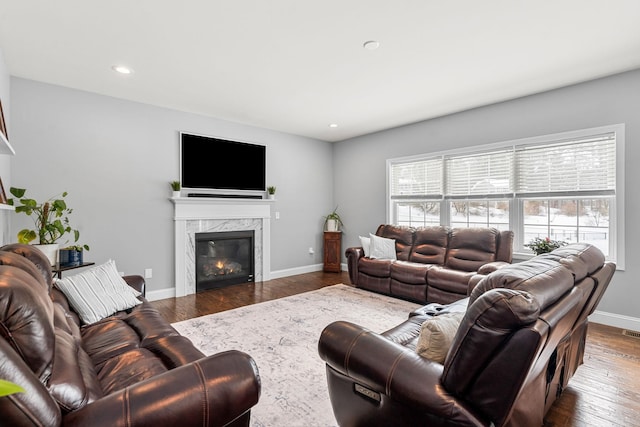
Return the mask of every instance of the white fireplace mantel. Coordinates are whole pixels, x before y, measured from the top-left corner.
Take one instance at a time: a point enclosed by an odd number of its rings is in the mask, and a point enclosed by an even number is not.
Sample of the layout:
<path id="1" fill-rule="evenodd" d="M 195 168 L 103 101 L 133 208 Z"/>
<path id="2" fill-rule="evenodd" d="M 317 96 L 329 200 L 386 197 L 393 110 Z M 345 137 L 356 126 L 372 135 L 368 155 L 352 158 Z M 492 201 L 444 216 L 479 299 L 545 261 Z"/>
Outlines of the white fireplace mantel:
<path id="1" fill-rule="evenodd" d="M 270 229 L 271 207 L 273 200 L 265 199 L 251 199 L 178 197 L 169 199 L 174 203 L 175 239 L 175 276 L 176 296 L 183 296 L 192 294 L 196 292 L 195 277 L 195 233 L 207 232 L 255 230 L 255 269 L 254 276 L 256 281 L 270 280 Z"/>

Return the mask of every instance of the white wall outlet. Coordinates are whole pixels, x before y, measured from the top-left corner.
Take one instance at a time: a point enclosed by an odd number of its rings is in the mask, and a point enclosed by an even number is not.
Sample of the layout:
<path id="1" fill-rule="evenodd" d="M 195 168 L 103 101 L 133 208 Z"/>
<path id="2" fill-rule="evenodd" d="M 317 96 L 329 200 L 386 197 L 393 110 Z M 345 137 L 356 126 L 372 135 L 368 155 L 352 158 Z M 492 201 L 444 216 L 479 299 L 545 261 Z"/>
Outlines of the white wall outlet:
<path id="1" fill-rule="evenodd" d="M 281 212 L 277 211 L 275 213 L 275 219 L 278 220 L 280 219 L 280 213 Z"/>
<path id="2" fill-rule="evenodd" d="M 144 270 L 144 278 L 152 278 L 152 269 L 150 268 L 148 268 Z"/>
<path id="3" fill-rule="evenodd" d="M 313 248 L 314 247 L 309 247 L 308 252 L 309 254 L 313 255 L 315 252 Z"/>

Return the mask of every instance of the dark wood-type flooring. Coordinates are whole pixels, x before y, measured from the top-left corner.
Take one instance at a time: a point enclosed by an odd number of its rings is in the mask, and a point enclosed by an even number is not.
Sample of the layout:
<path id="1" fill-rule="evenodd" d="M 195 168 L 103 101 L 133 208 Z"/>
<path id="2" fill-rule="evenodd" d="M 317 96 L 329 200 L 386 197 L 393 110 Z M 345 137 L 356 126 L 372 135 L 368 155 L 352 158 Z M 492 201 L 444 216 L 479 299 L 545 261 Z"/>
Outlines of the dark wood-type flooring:
<path id="1" fill-rule="evenodd" d="M 640 427 L 640 339 L 623 335 L 621 329 L 590 322 L 584 360 L 562 395 L 546 415 L 545 427 L 591 427 L 610 426 Z M 153 305 L 172 323 L 179 321 L 313 290 L 339 283 L 349 284 L 347 272 L 337 273 L 315 272 L 263 282 L 243 284 L 207 291 L 184 297 L 154 301 Z"/>

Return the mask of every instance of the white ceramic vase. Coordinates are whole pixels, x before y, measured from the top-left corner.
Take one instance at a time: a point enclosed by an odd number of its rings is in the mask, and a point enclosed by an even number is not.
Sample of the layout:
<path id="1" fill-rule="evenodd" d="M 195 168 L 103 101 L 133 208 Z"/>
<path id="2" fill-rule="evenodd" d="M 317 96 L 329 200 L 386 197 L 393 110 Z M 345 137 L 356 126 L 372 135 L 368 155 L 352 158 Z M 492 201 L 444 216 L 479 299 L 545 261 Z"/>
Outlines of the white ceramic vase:
<path id="1" fill-rule="evenodd" d="M 338 231 L 338 224 L 337 220 L 332 219 L 328 219 L 327 222 L 327 231 L 333 232 Z"/>
<path id="2" fill-rule="evenodd" d="M 44 253 L 47 258 L 48 258 L 51 265 L 55 266 L 58 260 L 59 244 L 55 243 L 56 244 L 37 244 L 32 246 L 34 246 Z"/>

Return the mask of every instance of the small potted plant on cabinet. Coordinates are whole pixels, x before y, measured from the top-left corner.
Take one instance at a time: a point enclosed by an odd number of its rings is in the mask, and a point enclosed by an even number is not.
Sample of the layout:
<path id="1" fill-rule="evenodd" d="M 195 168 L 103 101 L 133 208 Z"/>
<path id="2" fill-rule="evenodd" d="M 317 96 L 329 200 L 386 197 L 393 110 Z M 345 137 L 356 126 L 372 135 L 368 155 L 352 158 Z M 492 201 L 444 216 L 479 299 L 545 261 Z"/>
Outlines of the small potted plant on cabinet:
<path id="1" fill-rule="evenodd" d="M 343 226 L 343 223 L 340 216 L 337 212 L 337 206 L 332 212 L 325 217 L 325 231 L 339 231 L 340 227 Z"/>
<path id="2" fill-rule="evenodd" d="M 38 246 L 48 257 L 52 265 L 55 265 L 57 261 L 59 245 L 58 241 L 68 233 L 74 235 L 74 242 L 77 242 L 79 238 L 79 231 L 70 227 L 68 215 L 74 210 L 68 208 L 64 199 L 67 195 L 67 191 L 60 194 L 62 195 L 52 197 L 41 203 L 35 200 L 24 197 L 26 190 L 20 188 L 10 187 L 10 193 L 15 197 L 8 200 L 8 204 L 15 206 L 16 213 L 23 213 L 31 217 L 34 221 L 35 229 L 30 229 L 26 228 L 19 231 L 17 237 L 19 243 L 29 244 L 38 238 Z"/>

